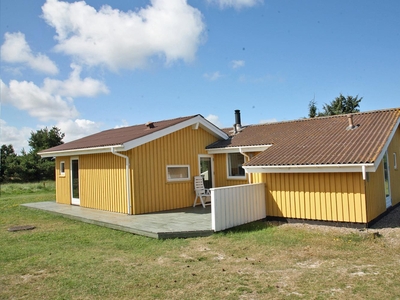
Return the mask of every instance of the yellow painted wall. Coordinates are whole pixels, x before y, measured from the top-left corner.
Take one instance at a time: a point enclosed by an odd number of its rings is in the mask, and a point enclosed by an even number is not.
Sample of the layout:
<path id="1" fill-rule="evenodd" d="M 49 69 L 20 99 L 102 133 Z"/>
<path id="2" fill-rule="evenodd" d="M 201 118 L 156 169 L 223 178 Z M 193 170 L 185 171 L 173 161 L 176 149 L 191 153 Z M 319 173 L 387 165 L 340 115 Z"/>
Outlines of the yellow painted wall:
<path id="1" fill-rule="evenodd" d="M 396 204 L 400 203 L 400 127 L 399 127 L 396 132 L 388 148 L 388 154 L 390 170 L 391 195 L 392 197 L 392 205 L 396 205 Z M 397 169 L 394 168 L 394 160 L 393 153 L 396 153 L 397 163 Z"/>
<path id="2" fill-rule="evenodd" d="M 68 157 L 57 157 L 56 160 L 55 165 L 55 169 L 56 191 L 56 201 L 57 203 L 66 204 L 71 204 L 71 198 L 70 175 L 70 158 Z M 65 175 L 60 175 L 60 162 L 64 160 L 65 166 Z"/>
<path id="3" fill-rule="evenodd" d="M 367 205 L 368 221 L 371 221 L 386 211 L 386 202 L 384 180 L 383 162 L 382 160 L 376 172 L 368 173 L 368 179 L 366 182 L 366 193 Z M 395 205 L 400 202 L 400 166 L 395 171 L 394 164 L 393 153 L 400 153 L 400 128 L 398 128 L 387 150 L 389 164 L 390 176 L 390 187 L 391 191 L 392 205 Z M 396 154 L 397 158 L 400 154 Z"/>
<path id="4" fill-rule="evenodd" d="M 80 195 L 80 205 L 83 207 L 88 207 L 97 209 L 123 213 L 127 213 L 125 163 L 125 159 L 110 153 L 105 153 L 103 154 L 99 154 L 83 155 L 79 156 L 79 173 Z"/>
<path id="5" fill-rule="evenodd" d="M 384 181 L 383 160 L 376 171 L 377 172 L 369 172 L 368 177 L 365 183 L 366 187 L 366 197 L 367 207 L 368 221 L 371 221 L 381 214 L 386 211 L 386 203 L 385 194 Z"/>
<path id="6" fill-rule="evenodd" d="M 266 198 L 267 216 L 329 221 L 366 223 L 365 194 L 364 183 L 361 173 L 276 173 L 271 174 L 254 174 L 254 182 L 266 182 Z"/>
<path id="7" fill-rule="evenodd" d="M 215 137 L 201 128 L 195 130 L 190 126 L 150 142 L 128 151 L 131 162 L 133 189 L 133 213 L 138 214 L 187 207 L 192 206 L 195 197 L 193 177 L 199 174 L 199 167 L 198 154 L 208 154 L 204 147 L 216 141 Z M 190 165 L 190 180 L 179 182 L 167 182 L 167 165 Z"/>

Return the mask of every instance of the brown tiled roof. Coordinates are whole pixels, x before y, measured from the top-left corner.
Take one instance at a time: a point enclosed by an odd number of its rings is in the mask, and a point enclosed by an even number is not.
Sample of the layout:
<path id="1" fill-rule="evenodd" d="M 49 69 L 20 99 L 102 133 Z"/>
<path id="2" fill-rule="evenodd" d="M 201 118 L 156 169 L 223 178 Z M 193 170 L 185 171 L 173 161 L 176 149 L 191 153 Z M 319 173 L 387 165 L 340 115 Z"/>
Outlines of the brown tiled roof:
<path id="1" fill-rule="evenodd" d="M 273 144 L 269 148 L 250 160 L 244 165 L 251 166 L 270 166 L 303 165 L 348 164 L 371 163 L 375 162 L 400 116 L 400 108 L 352 114 L 353 123 L 360 126 L 352 130 L 345 130 L 348 126 L 348 119 L 346 115 L 342 115 L 267 124 L 249 126 L 244 128 L 241 133 L 226 141 L 220 141 L 209 146 L 208 149 L 215 148 L 247 146 Z"/>
<path id="2" fill-rule="evenodd" d="M 121 145 L 124 143 L 137 139 L 161 130 L 193 118 L 198 115 L 178 118 L 156 122 L 153 122 L 154 128 L 149 128 L 144 124 L 107 130 L 70 142 L 48 149 L 41 151 L 41 153 L 81 149 L 85 149 L 99 147 Z"/>

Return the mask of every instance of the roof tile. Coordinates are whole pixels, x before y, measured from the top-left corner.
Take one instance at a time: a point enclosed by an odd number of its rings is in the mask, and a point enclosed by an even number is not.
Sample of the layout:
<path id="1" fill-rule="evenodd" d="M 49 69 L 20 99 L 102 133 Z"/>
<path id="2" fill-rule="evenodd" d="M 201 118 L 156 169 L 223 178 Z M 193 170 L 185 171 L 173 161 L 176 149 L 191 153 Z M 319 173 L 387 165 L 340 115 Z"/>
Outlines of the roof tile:
<path id="1" fill-rule="evenodd" d="M 198 115 L 190 116 L 155 122 L 153 122 L 154 128 L 149 128 L 144 124 L 137 125 L 107 130 L 95 134 L 70 142 L 48 149 L 41 151 L 43 153 L 57 151 L 62 151 L 80 149 L 84 149 L 101 147 L 121 145 L 125 143 L 145 136 L 169 127 L 193 118 Z"/>
<path id="2" fill-rule="evenodd" d="M 269 148 L 256 156 L 246 163 L 247 166 L 268 166 L 301 165 L 347 164 L 372 163 L 376 160 L 389 136 L 400 117 L 400 108 L 390 109 L 353 114 L 353 124 L 360 126 L 351 130 L 345 130 L 348 126 L 348 119 L 346 115 L 341 115 L 266 124 L 248 126 L 230 139 L 225 141 L 219 141 L 209 146 L 208 149 L 217 148 L 263 145 L 273 144 Z"/>

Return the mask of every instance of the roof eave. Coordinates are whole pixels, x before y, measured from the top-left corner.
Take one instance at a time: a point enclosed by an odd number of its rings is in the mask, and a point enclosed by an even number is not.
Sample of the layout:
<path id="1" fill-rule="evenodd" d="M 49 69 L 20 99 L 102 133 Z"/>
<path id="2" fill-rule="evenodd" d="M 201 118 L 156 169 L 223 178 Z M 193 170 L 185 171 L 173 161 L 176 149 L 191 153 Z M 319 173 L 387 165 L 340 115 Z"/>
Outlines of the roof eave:
<path id="1" fill-rule="evenodd" d="M 264 145 L 244 146 L 238 146 L 232 147 L 216 148 L 206 149 L 209 155 L 210 154 L 218 154 L 231 153 L 250 152 L 262 152 L 272 146 L 273 145 L 269 144 L 268 145 Z"/>
<path id="2" fill-rule="evenodd" d="M 376 170 L 374 163 L 361 163 L 359 164 L 335 164 L 313 165 L 294 165 L 272 166 L 243 166 L 243 167 L 247 173 L 324 173 L 357 172 L 362 172 L 364 167 L 366 172 L 375 172 Z"/>
<path id="3" fill-rule="evenodd" d="M 113 148 L 117 151 L 126 151 L 123 146 L 124 145 L 109 145 L 111 146 L 107 146 L 88 148 L 73 149 L 67 150 L 54 151 L 44 152 L 40 152 L 38 153 L 42 158 L 55 157 L 70 156 L 85 155 L 90 154 L 109 153 Z"/>
<path id="4" fill-rule="evenodd" d="M 399 117 L 388 137 L 385 143 L 377 157 L 374 164 L 376 169 L 377 169 L 383 158 L 385 153 L 386 153 L 389 146 L 396 132 L 400 125 L 400 117 Z"/>

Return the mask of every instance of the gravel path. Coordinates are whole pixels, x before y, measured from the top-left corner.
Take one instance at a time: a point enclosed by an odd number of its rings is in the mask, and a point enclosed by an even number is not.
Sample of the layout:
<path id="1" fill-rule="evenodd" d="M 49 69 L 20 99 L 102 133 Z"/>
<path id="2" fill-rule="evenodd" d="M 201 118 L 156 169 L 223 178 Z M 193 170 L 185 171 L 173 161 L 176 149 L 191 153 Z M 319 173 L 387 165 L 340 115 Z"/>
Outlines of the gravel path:
<path id="1" fill-rule="evenodd" d="M 400 229 L 400 205 L 399 205 L 388 214 L 372 226 L 371 228 L 376 229 L 384 229 L 395 228 Z"/>

